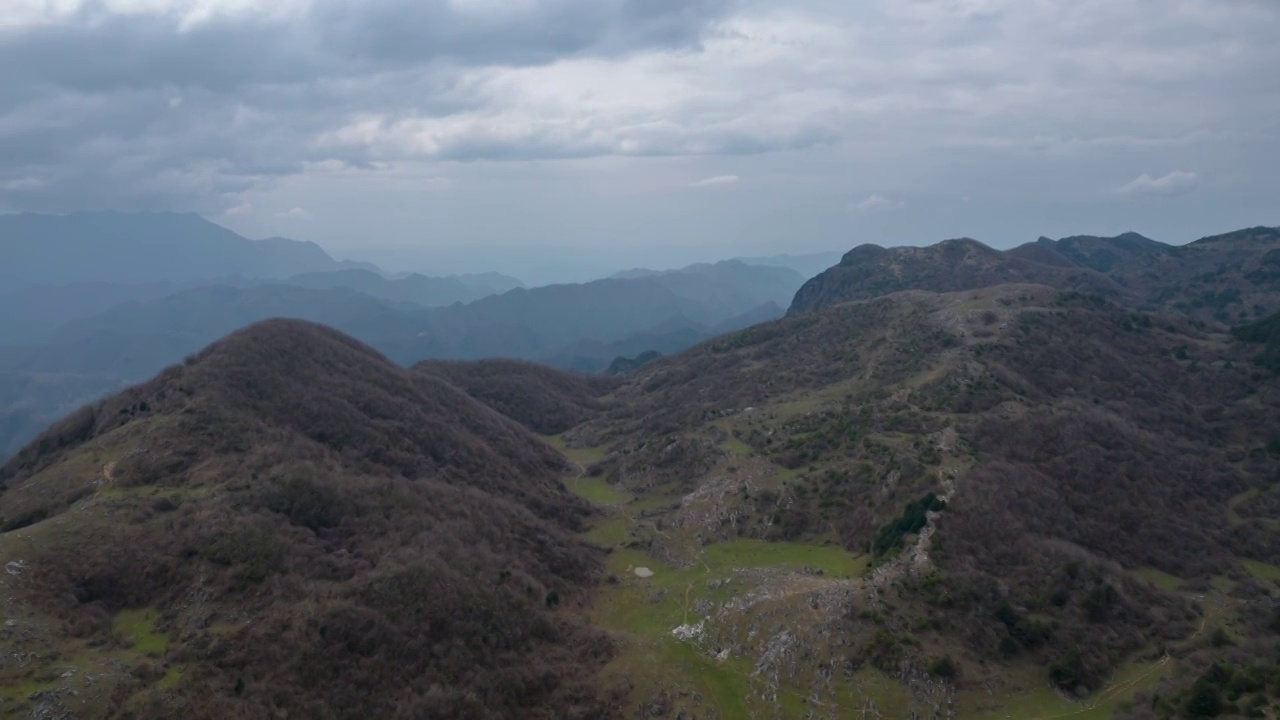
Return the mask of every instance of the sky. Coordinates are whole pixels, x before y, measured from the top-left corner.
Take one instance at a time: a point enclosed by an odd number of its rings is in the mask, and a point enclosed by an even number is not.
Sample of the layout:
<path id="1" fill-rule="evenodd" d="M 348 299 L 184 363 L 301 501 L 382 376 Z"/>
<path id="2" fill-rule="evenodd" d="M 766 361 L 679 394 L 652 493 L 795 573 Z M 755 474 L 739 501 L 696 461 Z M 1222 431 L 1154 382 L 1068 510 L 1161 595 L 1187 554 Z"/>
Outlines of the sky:
<path id="1" fill-rule="evenodd" d="M 1170 243 L 1253 225 L 1280 223 L 1280 0 L 352 0 L 1 0 L 0 5 L 0 211 L 190 210 L 251 237 L 279 235 L 317 241 L 334 255 L 405 267 L 431 262 L 465 272 L 505 266 L 669 266 L 730 255 L 846 249 L 863 242 L 900 246 L 968 235 L 1000 248 L 1046 236 L 1136 231 Z"/>

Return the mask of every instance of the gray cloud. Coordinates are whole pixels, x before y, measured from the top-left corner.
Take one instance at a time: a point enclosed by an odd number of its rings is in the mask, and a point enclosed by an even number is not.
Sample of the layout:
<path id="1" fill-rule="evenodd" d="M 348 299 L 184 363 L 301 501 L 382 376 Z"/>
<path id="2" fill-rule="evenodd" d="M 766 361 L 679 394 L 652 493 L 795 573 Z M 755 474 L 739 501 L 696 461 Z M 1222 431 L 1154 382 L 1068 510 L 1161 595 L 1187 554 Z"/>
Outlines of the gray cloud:
<path id="1" fill-rule="evenodd" d="M 737 184 L 740 180 L 739 176 L 733 175 L 718 175 L 705 178 L 691 183 L 690 186 L 695 188 L 704 187 L 711 187 Z"/>
<path id="2" fill-rule="evenodd" d="M 1197 173 L 1188 171 L 1174 171 L 1159 177 L 1153 177 L 1149 174 L 1145 173 L 1120 187 L 1117 192 L 1121 194 L 1137 194 L 1170 196 L 1183 194 L 1192 190 L 1198 185 L 1200 179 Z"/>
<path id="3" fill-rule="evenodd" d="M 292 208 L 307 208 L 319 220 L 339 205 L 348 217 L 391 223 L 371 199 L 393 191 L 421 213 L 382 228 L 407 243 L 427 220 L 442 236 L 496 241 L 517 234 L 587 237 L 620 225 L 633 207 L 602 202 L 583 209 L 581 195 L 608 187 L 639 207 L 632 225 L 671 238 L 681 225 L 656 227 L 662 212 L 689 225 L 691 239 L 715 232 L 793 239 L 797 206 L 815 223 L 807 232 L 834 239 L 857 233 L 916 236 L 996 233 L 1007 206 L 1025 207 L 1025 225 L 1088 208 L 1100 219 L 1142 212 L 1137 195 L 1182 193 L 1244 218 L 1280 191 L 1278 173 L 1264 158 L 1280 154 L 1280 78 L 1279 7 L 1271 0 L 1081 0 L 1069 3 L 1016 0 L 791 0 L 392 0 L 168 1 L 83 0 L 59 15 L 37 0 L 8 0 L 18 5 L 0 23 L 0 210 L 187 209 L 223 214 L 248 231 L 289 232 Z M 519 205 L 532 195 L 540 200 L 515 228 L 462 216 L 458 203 Z M 751 177 L 731 193 L 696 193 L 696 208 L 661 193 L 722 177 Z M 1194 168 L 1199 177 L 1144 175 L 1151 168 Z M 314 222 L 307 232 L 337 232 L 338 222 Z M 902 205 L 911 213 L 848 212 Z M 1053 228 L 1026 228 L 1027 235 L 1054 234 Z M 762 214 L 747 223 L 742 203 Z"/>

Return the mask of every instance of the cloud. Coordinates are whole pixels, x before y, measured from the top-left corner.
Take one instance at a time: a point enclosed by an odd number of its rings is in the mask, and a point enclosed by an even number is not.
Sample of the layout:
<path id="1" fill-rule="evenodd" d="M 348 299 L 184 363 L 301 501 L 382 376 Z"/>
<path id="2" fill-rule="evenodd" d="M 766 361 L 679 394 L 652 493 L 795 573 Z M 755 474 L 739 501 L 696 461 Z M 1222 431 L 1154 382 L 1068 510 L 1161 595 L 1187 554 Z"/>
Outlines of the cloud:
<path id="1" fill-rule="evenodd" d="M 852 208 L 858 211 L 866 212 L 896 208 L 902 207 L 904 203 L 893 201 L 878 194 L 873 194 L 858 202 L 853 204 Z"/>
<path id="2" fill-rule="evenodd" d="M 1117 189 L 1118 194 L 1132 194 L 1170 196 L 1179 195 L 1192 191 L 1199 183 L 1199 177 L 1197 173 L 1188 171 L 1174 171 L 1157 178 L 1145 173 Z"/>
<path id="3" fill-rule="evenodd" d="M 690 184 L 690 187 L 707 187 L 737 184 L 741 179 L 736 175 L 720 175 L 702 179 Z"/>
<path id="4" fill-rule="evenodd" d="M 243 216 L 252 213 L 254 208 L 253 204 L 249 202 L 245 202 L 238 205 L 233 206 L 223 211 L 222 215 L 231 216 Z"/>
<path id="5" fill-rule="evenodd" d="M 312 217 L 311 213 L 307 210 L 301 207 L 294 207 L 289 210 L 277 213 L 276 217 L 293 219 L 310 220 Z"/>
<path id="6" fill-rule="evenodd" d="M 44 187 L 46 183 L 38 178 L 32 177 L 21 177 L 8 180 L 0 183 L 0 190 L 12 191 L 33 190 L 37 190 Z"/>
<path id="7" fill-rule="evenodd" d="M 1013 0 L 876 0 L 864 4 L 803 0 L 772 4 L 741 0 L 298 0 L 0 0 L 0 211 L 104 208 L 226 211 L 228 193 L 260 207 L 322 206 L 309 197 L 267 200 L 258 195 L 339 175 L 368 183 L 396 172 L 438 177 L 462 165 L 476 167 L 475 186 L 498 184 L 520 163 L 569 160 L 545 175 L 565 178 L 596 160 L 626 163 L 638 173 L 686 158 L 732 155 L 734 171 L 753 180 L 742 194 L 784 182 L 815 189 L 835 216 L 844 217 L 863 177 L 913 197 L 954 196 L 977 176 L 991 181 L 979 196 L 1013 198 L 1051 180 L 1055 190 L 1095 195 L 1100 184 L 1156 162 L 1280 191 L 1262 158 L 1280 151 L 1272 119 L 1280 113 L 1280 92 L 1267 70 L 1280 65 L 1280 6 L 1272 0 L 1173 0 L 1175 12 L 1159 0 L 1082 0 L 1066 3 Z M 1125 193 L 1169 192 L 1187 181 L 1164 178 L 1137 179 Z M 711 162 L 691 162 L 653 184 L 677 185 Z"/>

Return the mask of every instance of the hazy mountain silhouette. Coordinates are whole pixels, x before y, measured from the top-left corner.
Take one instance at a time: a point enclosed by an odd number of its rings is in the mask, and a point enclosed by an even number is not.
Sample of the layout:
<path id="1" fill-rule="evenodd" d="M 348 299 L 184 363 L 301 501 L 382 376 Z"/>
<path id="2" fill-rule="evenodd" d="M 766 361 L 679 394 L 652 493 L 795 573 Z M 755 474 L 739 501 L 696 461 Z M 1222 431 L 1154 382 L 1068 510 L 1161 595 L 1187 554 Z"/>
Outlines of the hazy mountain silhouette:
<path id="1" fill-rule="evenodd" d="M 385 300 L 414 303 L 426 307 L 445 306 L 460 302 L 467 303 L 491 295 L 498 294 L 521 286 L 518 280 L 494 273 L 487 276 L 476 275 L 465 277 L 431 277 L 413 273 L 390 278 L 372 271 L 359 269 L 349 269 L 339 271 L 299 274 L 288 279 L 287 284 L 314 289 L 347 288 Z M 484 284 L 486 280 L 494 282 L 493 286 Z"/>
<path id="2" fill-rule="evenodd" d="M 370 344 L 403 366 L 428 358 L 470 359 L 496 357 L 532 359 L 587 372 L 602 372 L 617 355 L 634 355 L 647 351 L 676 352 L 709 337 L 781 315 L 777 300 L 791 295 L 803 278 L 788 270 L 722 262 L 637 280 L 602 280 L 591 283 L 516 289 L 496 296 L 454 280 L 409 276 L 395 281 L 361 269 L 296 276 L 285 283 L 254 281 L 181 290 L 161 296 L 161 288 L 144 288 L 136 294 L 152 296 L 119 304 L 90 317 L 80 317 L 31 337 L 7 336 L 0 348 L 0 397 L 20 398 L 0 406 L 0 457 L 12 451 L 55 417 L 126 383 L 139 381 L 238 328 L 267 318 L 288 317 L 326 324 Z M 472 303 L 430 308 L 423 306 L 437 291 L 459 290 L 486 296 Z M 70 303 L 83 310 L 87 302 Z"/>
<path id="3" fill-rule="evenodd" d="M 236 276 L 248 278 L 285 278 L 302 273 L 335 270 L 357 264 L 338 263 L 314 243 L 277 238 L 250 240 L 193 214 L 88 212 L 65 215 L 17 214 L 0 216 L 0 287 L 14 289 L 36 285 L 62 285 L 95 281 L 122 284 L 190 283 Z"/>

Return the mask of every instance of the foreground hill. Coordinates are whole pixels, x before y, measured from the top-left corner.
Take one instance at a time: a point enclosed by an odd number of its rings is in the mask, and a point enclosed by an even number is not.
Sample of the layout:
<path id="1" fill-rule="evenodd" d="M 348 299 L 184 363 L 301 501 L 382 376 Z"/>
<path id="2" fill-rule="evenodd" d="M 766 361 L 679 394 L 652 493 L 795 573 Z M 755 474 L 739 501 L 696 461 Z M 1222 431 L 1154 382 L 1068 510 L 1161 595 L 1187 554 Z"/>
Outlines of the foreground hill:
<path id="1" fill-rule="evenodd" d="M 0 283 L 6 290 L 39 285 L 61 285 L 97 281 L 123 284 L 186 283 L 238 276 L 249 278 L 284 278 L 301 273 L 336 270 L 345 267 L 313 243 L 277 238 L 253 241 L 192 214 L 162 213 L 118 213 L 104 212 L 63 215 L 16 214 L 0 216 Z"/>
<path id="2" fill-rule="evenodd" d="M 951 240 L 923 248 L 885 248 L 866 244 L 847 253 L 839 264 L 809 281 L 797 294 L 789 312 L 802 313 L 850 300 L 868 299 L 889 292 L 912 289 L 946 292 L 984 287 L 1003 282 L 1032 282 L 1066 290 L 1094 292 L 1140 309 L 1177 311 L 1204 321 L 1230 325 L 1280 310 L 1280 228 L 1257 227 L 1202 239 L 1183 246 L 1167 245 L 1131 232 L 1114 237 L 1075 236 L 1055 241 L 1047 238 L 1006 251 L 998 251 L 971 240 Z"/>
<path id="3" fill-rule="evenodd" d="M 432 373 L 401 370 L 370 349 L 328 329 L 295 321 L 270 321 L 240 331 L 142 385 L 77 412 L 55 425 L 0 470 L 0 552 L 7 563 L 1 595 L 8 621 L 0 633 L 6 656 L 24 660 L 0 665 L 0 708 L 7 717 L 401 717 L 405 718 L 598 717 L 603 713 L 583 685 L 608 653 L 607 644 L 575 619 L 599 568 L 600 555 L 573 537 L 587 510 L 557 480 L 564 460 L 521 427 Z"/>
<path id="4" fill-rule="evenodd" d="M 606 672 L 631 682 L 633 705 L 694 714 L 713 704 L 729 716 L 848 718 L 851 708 L 884 717 L 1065 717 L 1094 708 L 1097 718 L 1126 707 L 1164 717 L 1189 717 L 1207 667 L 1226 667 L 1209 680 L 1222 696 L 1246 668 L 1267 679 L 1239 683 L 1221 707 L 1263 708 L 1280 697 L 1275 662 L 1280 542 L 1273 501 L 1280 480 L 1280 385 L 1253 362 L 1261 348 L 1202 330 L 1185 317 L 1132 311 L 1096 296 L 1064 293 L 1042 285 L 1006 284 L 954 293 L 903 292 L 800 314 L 711 341 L 676 357 L 651 361 L 610 397 L 608 411 L 563 436 L 599 485 L 591 494 L 618 504 L 591 536 L 615 549 L 608 567 L 622 581 L 606 588 L 595 617 L 618 638 L 620 652 Z M 629 570 L 640 565 L 655 573 L 642 579 Z"/>

